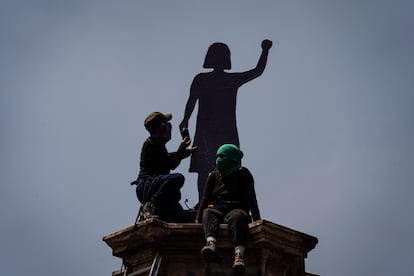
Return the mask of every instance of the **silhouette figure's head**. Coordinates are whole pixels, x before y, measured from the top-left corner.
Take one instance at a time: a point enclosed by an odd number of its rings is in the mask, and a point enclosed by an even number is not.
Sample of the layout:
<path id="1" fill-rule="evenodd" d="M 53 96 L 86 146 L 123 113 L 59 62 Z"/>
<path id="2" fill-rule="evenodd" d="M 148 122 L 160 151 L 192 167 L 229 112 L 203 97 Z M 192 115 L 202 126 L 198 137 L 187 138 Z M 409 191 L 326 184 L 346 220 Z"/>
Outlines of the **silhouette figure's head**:
<path id="1" fill-rule="evenodd" d="M 226 69 L 231 69 L 230 51 L 228 46 L 224 43 L 216 42 L 211 45 L 208 49 L 205 59 L 204 63 L 203 68 Z"/>

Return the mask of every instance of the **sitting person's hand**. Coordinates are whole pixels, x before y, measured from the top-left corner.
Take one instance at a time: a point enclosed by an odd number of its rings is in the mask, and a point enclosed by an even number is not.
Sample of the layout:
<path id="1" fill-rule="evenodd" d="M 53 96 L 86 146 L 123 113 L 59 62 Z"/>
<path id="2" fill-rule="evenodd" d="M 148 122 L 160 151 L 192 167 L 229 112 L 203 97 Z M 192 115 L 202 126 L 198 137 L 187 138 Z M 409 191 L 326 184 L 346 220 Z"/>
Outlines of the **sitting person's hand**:
<path id="1" fill-rule="evenodd" d="M 191 154 L 194 151 L 199 147 L 192 145 L 191 144 L 191 139 L 189 137 L 185 137 L 182 141 L 179 147 L 178 151 L 189 151 Z"/>

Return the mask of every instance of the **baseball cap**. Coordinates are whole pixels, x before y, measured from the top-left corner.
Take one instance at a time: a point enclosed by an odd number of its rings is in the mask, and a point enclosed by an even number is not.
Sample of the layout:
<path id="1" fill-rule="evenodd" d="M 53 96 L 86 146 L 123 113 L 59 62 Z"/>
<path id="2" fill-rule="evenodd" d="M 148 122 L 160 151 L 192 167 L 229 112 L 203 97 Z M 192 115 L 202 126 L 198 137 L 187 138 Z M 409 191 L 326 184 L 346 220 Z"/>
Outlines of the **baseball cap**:
<path id="1" fill-rule="evenodd" d="M 160 112 L 152 112 L 145 118 L 144 123 L 145 128 L 150 132 L 154 131 L 157 128 L 163 123 L 165 123 L 171 120 L 172 119 L 172 115 L 173 114 L 169 113 L 164 114 Z"/>

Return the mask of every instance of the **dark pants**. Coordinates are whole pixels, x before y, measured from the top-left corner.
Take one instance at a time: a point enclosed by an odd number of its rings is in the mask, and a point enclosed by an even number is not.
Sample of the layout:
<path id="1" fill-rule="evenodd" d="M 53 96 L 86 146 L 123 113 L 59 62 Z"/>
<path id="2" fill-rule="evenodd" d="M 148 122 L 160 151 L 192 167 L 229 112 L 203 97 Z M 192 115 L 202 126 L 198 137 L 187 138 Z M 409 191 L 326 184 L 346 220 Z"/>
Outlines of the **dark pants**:
<path id="1" fill-rule="evenodd" d="M 245 211 L 241 209 L 234 209 L 224 214 L 220 211 L 214 208 L 206 208 L 203 212 L 203 225 L 205 237 L 211 236 L 217 238 L 220 223 L 224 223 L 228 224 L 228 229 L 231 235 L 232 241 L 235 246 L 245 246 L 247 241 L 247 237 L 248 225 L 251 220 L 249 214 Z"/>
<path id="2" fill-rule="evenodd" d="M 177 173 L 171 173 L 173 174 L 161 175 L 154 177 L 149 177 L 145 179 L 138 179 L 136 191 L 138 200 L 143 204 L 150 201 L 155 207 L 156 214 L 163 220 L 170 222 L 179 222 L 184 221 L 184 212 L 182 207 L 179 202 L 181 198 L 181 194 L 180 190 L 184 183 L 184 175 Z"/>

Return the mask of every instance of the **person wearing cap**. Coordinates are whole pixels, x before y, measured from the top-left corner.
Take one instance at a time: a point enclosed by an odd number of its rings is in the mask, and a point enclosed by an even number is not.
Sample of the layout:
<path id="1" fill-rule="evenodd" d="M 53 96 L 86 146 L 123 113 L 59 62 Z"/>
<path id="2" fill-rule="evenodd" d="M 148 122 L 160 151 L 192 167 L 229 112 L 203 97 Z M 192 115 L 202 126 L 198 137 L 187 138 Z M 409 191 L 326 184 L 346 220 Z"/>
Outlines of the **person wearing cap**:
<path id="1" fill-rule="evenodd" d="M 156 218 L 170 222 L 181 222 L 185 219 L 183 209 L 179 202 L 181 198 L 181 194 L 180 190 L 184 183 L 184 176 L 179 173 L 170 173 L 180 164 L 181 160 L 189 156 L 197 148 L 190 145 L 191 141 L 188 137 L 183 140 L 176 152 L 168 152 L 166 148 L 166 144 L 171 138 L 171 132 L 172 126 L 169 121 L 173 118 L 171 113 L 164 114 L 160 112 L 153 112 L 148 115 L 144 121 L 144 125 L 150 135 L 143 144 L 140 157 L 138 179 L 130 184 L 137 184 L 136 190 L 136 194 L 139 201 L 143 204 L 142 213 L 143 219 Z"/>
<path id="2" fill-rule="evenodd" d="M 202 223 L 206 240 L 206 244 L 201 251 L 202 256 L 208 261 L 220 261 L 221 257 L 217 252 L 217 237 L 220 223 L 224 223 L 228 224 L 228 229 L 233 242 L 235 255 L 233 269 L 234 273 L 243 273 L 245 269 L 244 260 L 244 254 L 247 238 L 248 225 L 252 220 L 256 221 L 261 219 L 255 192 L 253 176 L 247 168 L 241 166 L 241 160 L 243 156 L 243 152 L 234 144 L 224 144 L 218 148 L 216 162 L 217 169 L 210 173 L 207 179 L 205 188 L 198 212 L 196 218 L 196 223 Z"/>

